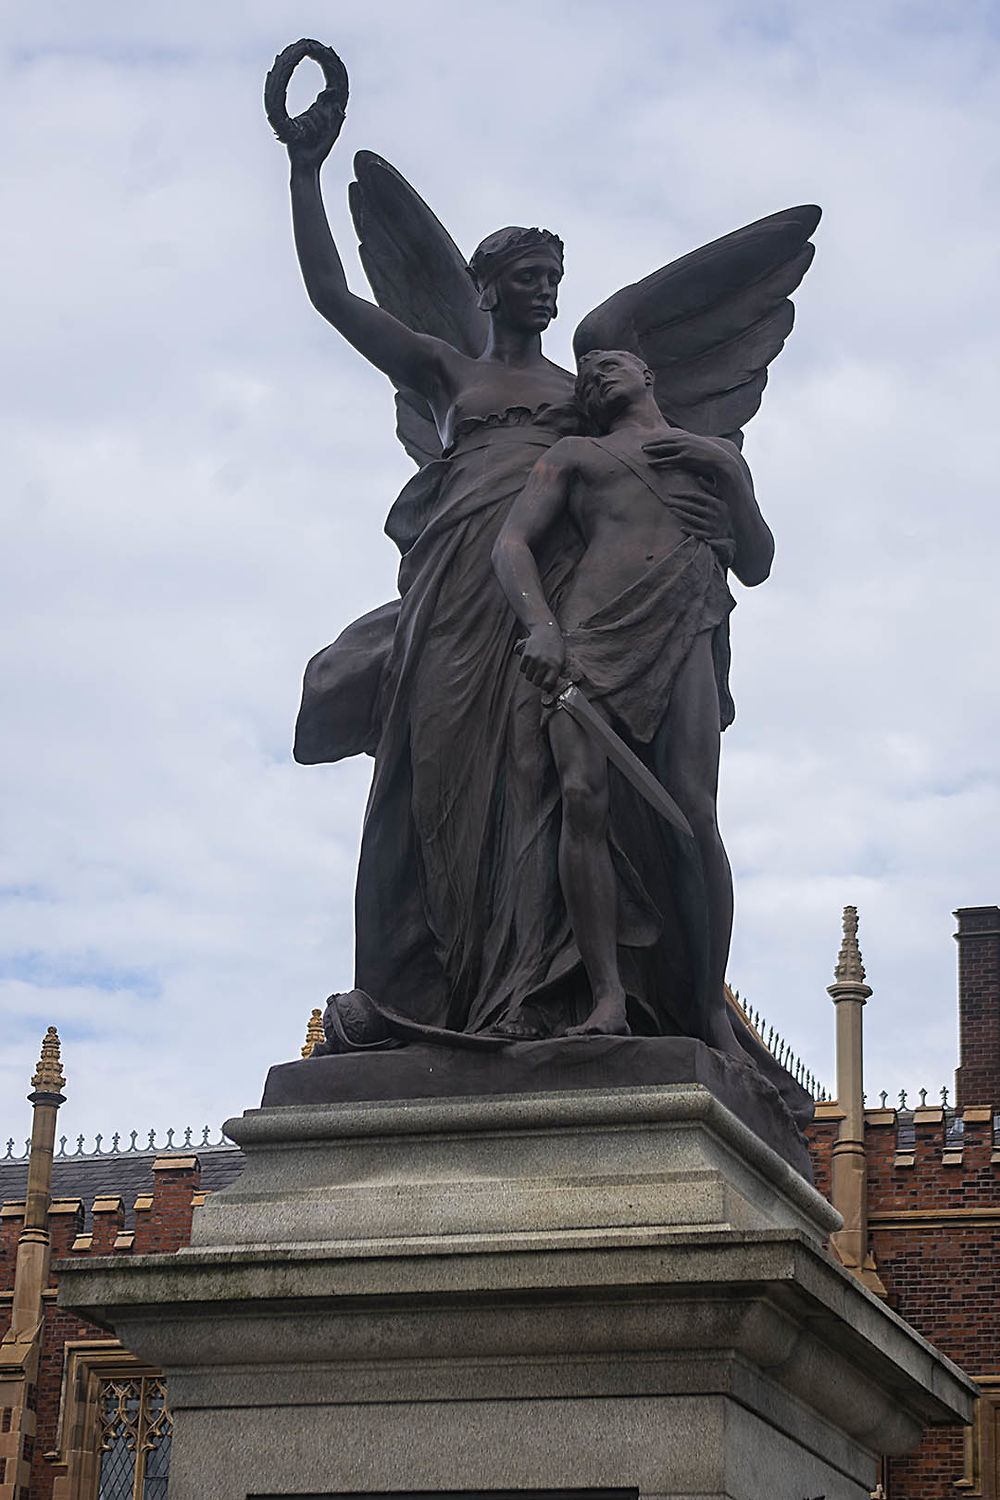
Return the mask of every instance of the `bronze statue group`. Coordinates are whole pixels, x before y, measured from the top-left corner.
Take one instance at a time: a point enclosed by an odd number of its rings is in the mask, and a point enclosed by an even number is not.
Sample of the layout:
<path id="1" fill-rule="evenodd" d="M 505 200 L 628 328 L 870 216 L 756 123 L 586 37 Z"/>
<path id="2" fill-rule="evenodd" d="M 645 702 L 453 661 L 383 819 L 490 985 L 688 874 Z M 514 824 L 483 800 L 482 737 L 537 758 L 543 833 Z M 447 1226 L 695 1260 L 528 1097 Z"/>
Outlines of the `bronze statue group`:
<path id="1" fill-rule="evenodd" d="M 564 246 L 545 229 L 509 227 L 488 236 L 467 263 L 431 211 L 392 166 L 368 152 L 357 156 L 350 201 L 375 304 L 351 293 L 324 211 L 319 174 L 344 121 L 348 79 L 334 53 L 306 41 L 281 55 L 268 81 L 269 117 L 289 150 L 294 236 L 307 292 L 319 312 L 396 386 L 399 436 L 420 469 L 391 507 L 385 529 L 400 549 L 399 596 L 351 625 L 307 666 L 295 757 L 313 763 L 364 752 L 375 755 L 356 892 L 356 986 L 411 1030 L 514 1041 L 595 1034 L 688 1035 L 736 1056 L 760 1050 L 724 1000 L 733 884 L 715 816 L 720 734 L 734 715 L 728 684 L 730 572 L 750 587 L 767 578 L 774 546 L 740 453 L 741 437 L 794 318 L 789 297 L 809 266 L 819 210 L 804 206 L 773 215 L 690 254 L 611 296 L 575 331 L 576 374 L 545 359 L 541 336 L 556 315 Z M 281 107 L 288 74 L 303 55 L 321 61 L 329 84 L 305 116 L 290 122 Z"/>

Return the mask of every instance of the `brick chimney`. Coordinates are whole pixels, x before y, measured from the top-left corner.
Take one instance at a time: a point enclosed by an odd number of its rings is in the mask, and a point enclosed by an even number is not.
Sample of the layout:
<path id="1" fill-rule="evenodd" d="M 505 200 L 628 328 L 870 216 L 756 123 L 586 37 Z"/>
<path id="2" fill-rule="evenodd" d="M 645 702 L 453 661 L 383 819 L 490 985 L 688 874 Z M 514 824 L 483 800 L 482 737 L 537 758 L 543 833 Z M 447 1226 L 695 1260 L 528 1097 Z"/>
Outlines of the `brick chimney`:
<path id="1" fill-rule="evenodd" d="M 957 909 L 958 977 L 960 1032 L 960 1065 L 956 1071 L 956 1102 L 959 1109 L 971 1105 L 991 1105 L 1000 1110 L 1000 906 Z"/>

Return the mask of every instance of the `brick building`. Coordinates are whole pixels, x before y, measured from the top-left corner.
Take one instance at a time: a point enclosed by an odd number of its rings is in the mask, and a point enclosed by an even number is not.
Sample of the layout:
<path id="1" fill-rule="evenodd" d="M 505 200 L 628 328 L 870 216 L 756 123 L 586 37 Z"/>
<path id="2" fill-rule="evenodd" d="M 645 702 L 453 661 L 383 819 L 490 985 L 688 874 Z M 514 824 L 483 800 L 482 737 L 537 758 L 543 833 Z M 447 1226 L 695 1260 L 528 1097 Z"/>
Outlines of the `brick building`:
<path id="1" fill-rule="evenodd" d="M 856 938 L 856 913 L 845 912 L 845 937 L 831 994 L 837 1008 L 837 1101 L 819 1104 L 810 1134 L 817 1185 L 843 1213 L 846 1224 L 833 1245 L 846 1266 L 980 1385 L 981 1397 L 974 1429 L 937 1429 L 909 1458 L 893 1461 L 884 1486 L 891 1500 L 943 1500 L 947 1496 L 1000 1497 L 1000 907 L 963 908 L 957 912 L 960 1056 L 953 1107 L 919 1098 L 911 1108 L 903 1097 L 898 1108 L 864 1106 L 860 1011 L 869 995 Z"/>
<path id="2" fill-rule="evenodd" d="M 914 1108 L 865 1107 L 861 1013 L 872 992 L 865 980 L 853 908 L 845 911 L 845 934 L 830 993 L 836 1009 L 837 1100 L 818 1103 L 810 1138 L 818 1187 L 842 1210 L 844 1224 L 831 1246 L 847 1268 L 978 1381 L 982 1392 L 975 1429 L 937 1429 L 914 1455 L 888 1465 L 880 1493 L 890 1500 L 1000 1499 L 1000 907 L 958 911 L 960 1052 L 955 1105 L 920 1103 Z M 161 1153 L 138 1146 L 69 1156 L 53 1150 L 63 1083 L 55 1034 L 50 1030 L 33 1084 L 34 1126 L 29 1157 L 0 1160 L 0 1500 L 165 1500 L 171 1424 L 159 1373 L 141 1365 L 107 1333 L 57 1308 L 50 1258 L 171 1252 L 188 1243 L 193 1207 L 239 1174 L 241 1153 L 222 1142 L 192 1146 L 189 1134 L 179 1149 Z M 314 1011 L 303 1055 L 322 1032 Z"/>
<path id="3" fill-rule="evenodd" d="M 208 1192 L 224 1187 L 241 1171 L 242 1154 L 225 1142 L 203 1145 L 162 1154 L 136 1146 L 135 1136 L 127 1149 L 83 1154 L 81 1141 L 74 1156 L 54 1152 L 56 1113 L 63 1098 L 58 1039 L 51 1027 L 33 1083 L 34 1125 L 28 1159 L 15 1159 L 11 1141 L 0 1163 L 0 1389 L 0 1500 L 111 1500 L 165 1500 L 170 1446 L 170 1419 L 160 1373 L 141 1364 L 104 1331 L 58 1307 L 51 1262 L 64 1258 L 174 1252 L 189 1241 L 192 1213 Z"/>

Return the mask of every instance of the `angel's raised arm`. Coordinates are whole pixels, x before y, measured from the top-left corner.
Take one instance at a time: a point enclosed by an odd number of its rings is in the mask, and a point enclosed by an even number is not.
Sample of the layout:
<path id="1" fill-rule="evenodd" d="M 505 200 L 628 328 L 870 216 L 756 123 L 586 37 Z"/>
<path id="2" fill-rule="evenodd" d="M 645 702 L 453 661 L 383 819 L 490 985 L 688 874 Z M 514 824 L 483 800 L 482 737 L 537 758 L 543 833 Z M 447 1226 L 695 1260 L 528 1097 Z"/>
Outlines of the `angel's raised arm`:
<path id="1" fill-rule="evenodd" d="M 449 384 L 448 377 L 460 356 L 445 340 L 434 336 L 435 330 L 409 327 L 383 306 L 376 306 L 351 293 L 328 223 L 319 182 L 321 167 L 339 137 L 345 118 L 349 89 L 347 70 L 334 49 L 306 37 L 287 47 L 277 56 L 264 84 L 264 109 L 278 139 L 286 145 L 291 163 L 291 195 L 295 244 L 308 295 L 318 311 L 395 384 L 433 402 Z M 306 57 L 320 64 L 326 85 L 312 105 L 295 119 L 288 116 L 286 93 L 293 72 Z"/>
<path id="2" fill-rule="evenodd" d="M 389 377 L 397 387 L 409 387 L 431 400 L 448 385 L 451 366 L 461 357 L 445 341 L 414 331 L 384 309 L 351 292 L 338 251 L 330 230 L 321 193 L 319 177 L 320 164 L 312 153 L 290 147 L 292 215 L 296 249 L 307 292 L 314 306 L 355 348 Z"/>

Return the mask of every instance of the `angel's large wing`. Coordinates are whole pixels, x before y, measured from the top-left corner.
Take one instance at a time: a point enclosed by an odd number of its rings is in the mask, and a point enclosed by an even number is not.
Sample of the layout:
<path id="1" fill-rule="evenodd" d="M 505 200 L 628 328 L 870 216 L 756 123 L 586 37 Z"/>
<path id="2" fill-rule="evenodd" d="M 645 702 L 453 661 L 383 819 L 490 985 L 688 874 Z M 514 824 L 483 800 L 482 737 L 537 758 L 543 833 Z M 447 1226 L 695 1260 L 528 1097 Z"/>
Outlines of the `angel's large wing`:
<path id="1" fill-rule="evenodd" d="M 478 308 L 475 290 L 463 256 L 436 216 L 408 183 L 387 161 L 365 150 L 354 157 L 356 180 L 349 187 L 349 202 L 360 241 L 359 255 L 378 304 L 416 331 L 442 338 L 473 358 L 485 348 L 489 317 Z M 397 434 L 407 452 L 421 465 L 441 455 L 441 445 L 429 406 L 415 391 L 404 389 L 397 394 Z"/>
<path id="2" fill-rule="evenodd" d="M 742 429 L 759 407 L 769 364 L 781 349 L 794 321 L 794 308 L 788 296 L 799 284 L 813 257 L 814 247 L 809 241 L 822 212 L 816 206 L 800 206 L 776 213 L 702 247 L 616 293 L 584 319 L 573 338 L 577 359 L 591 349 L 628 349 L 641 356 L 654 372 L 656 398 L 667 419 L 692 432 L 742 441 Z"/>

